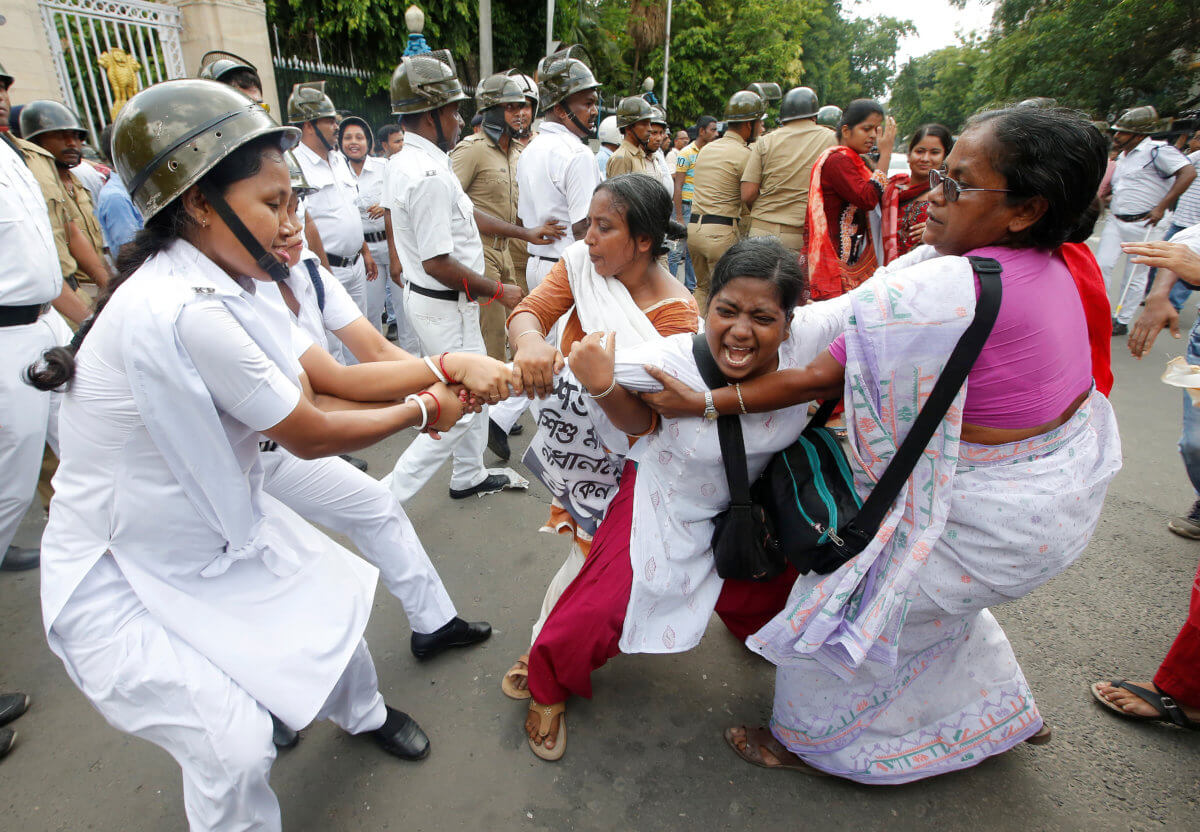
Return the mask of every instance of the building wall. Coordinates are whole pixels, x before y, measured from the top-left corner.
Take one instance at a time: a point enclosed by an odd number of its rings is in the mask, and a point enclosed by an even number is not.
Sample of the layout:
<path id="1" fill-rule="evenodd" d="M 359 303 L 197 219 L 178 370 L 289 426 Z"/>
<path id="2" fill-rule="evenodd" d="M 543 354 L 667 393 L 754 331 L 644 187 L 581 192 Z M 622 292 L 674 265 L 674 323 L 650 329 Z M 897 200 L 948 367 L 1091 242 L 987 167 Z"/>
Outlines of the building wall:
<path id="1" fill-rule="evenodd" d="M 62 95 L 52 61 L 50 47 L 39 12 L 36 0 L 5 0 L 0 9 L 5 21 L 0 27 L 0 62 L 15 79 L 9 93 L 14 105 L 41 99 L 62 100 Z"/>

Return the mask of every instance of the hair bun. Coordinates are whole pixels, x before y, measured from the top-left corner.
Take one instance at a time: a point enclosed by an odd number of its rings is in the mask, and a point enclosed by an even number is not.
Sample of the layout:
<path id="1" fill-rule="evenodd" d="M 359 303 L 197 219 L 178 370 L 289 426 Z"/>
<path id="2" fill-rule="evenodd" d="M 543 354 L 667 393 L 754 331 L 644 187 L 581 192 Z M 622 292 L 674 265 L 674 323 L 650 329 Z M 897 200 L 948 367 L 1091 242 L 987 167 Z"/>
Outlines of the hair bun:
<path id="1" fill-rule="evenodd" d="M 687 236 L 687 231 L 685 226 L 673 219 L 668 220 L 665 237 L 672 240 L 684 240 Z"/>
<path id="2" fill-rule="evenodd" d="M 1103 208 L 1101 199 L 1097 196 L 1080 216 L 1076 225 L 1067 237 L 1066 242 L 1073 243 L 1085 243 L 1092 235 Z"/>

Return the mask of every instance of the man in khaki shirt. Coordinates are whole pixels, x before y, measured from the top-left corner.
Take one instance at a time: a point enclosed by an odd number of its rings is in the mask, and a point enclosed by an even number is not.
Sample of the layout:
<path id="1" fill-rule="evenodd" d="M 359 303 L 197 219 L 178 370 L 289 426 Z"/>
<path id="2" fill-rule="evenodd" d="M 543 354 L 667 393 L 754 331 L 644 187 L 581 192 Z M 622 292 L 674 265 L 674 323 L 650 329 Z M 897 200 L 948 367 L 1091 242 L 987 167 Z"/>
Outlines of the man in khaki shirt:
<path id="1" fill-rule="evenodd" d="M 639 96 L 632 96 L 621 100 L 617 110 L 617 126 L 623 136 L 621 144 L 608 160 L 605 174 L 607 178 L 630 173 L 642 173 L 658 178 L 659 173 L 649 153 L 649 136 L 653 112 L 649 103 Z"/>
<path id="2" fill-rule="evenodd" d="M 786 248 L 798 253 L 804 248 L 804 228 L 812 167 L 821 153 L 836 142 L 830 132 L 816 123 L 818 104 L 816 94 L 808 87 L 795 87 L 784 96 L 780 108 L 781 127 L 763 137 L 753 145 L 741 182 L 741 199 L 750 209 L 750 236 L 777 236 Z"/>
<path id="3" fill-rule="evenodd" d="M 737 222 L 742 209 L 741 194 L 741 180 L 751 153 L 750 145 L 761 135 L 765 103 L 754 91 L 742 90 L 730 97 L 725 110 L 726 132 L 722 137 L 705 146 L 696 158 L 691 213 L 688 225 L 688 248 L 696 276 L 695 296 L 702 313 L 706 309 L 711 273 L 720 257 L 738 240 Z"/>
<path id="4" fill-rule="evenodd" d="M 481 83 L 475 95 L 482 119 L 480 132 L 464 139 L 449 153 L 452 169 L 475 208 L 474 212 L 484 250 L 485 277 L 519 287 L 508 241 L 513 238 L 540 244 L 559 237 L 564 233 L 561 224 L 549 223 L 538 230 L 521 227 L 517 212 L 518 187 L 516 173 L 517 160 L 523 147 L 513 136 L 527 123 L 522 112 L 528 109 L 526 98 L 517 80 L 505 74 L 494 74 Z M 506 309 L 498 303 L 481 305 L 480 325 L 488 354 L 499 361 L 506 361 Z"/>

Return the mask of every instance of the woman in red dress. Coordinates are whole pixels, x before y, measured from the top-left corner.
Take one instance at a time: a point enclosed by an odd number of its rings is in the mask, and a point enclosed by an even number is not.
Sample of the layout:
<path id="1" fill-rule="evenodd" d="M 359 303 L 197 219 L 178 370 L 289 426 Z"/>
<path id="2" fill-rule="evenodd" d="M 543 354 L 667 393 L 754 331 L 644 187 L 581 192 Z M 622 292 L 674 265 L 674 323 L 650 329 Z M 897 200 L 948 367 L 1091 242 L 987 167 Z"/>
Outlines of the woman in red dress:
<path id="1" fill-rule="evenodd" d="M 879 264 L 867 214 L 881 204 L 896 131 L 895 119 L 885 118 L 882 106 L 872 99 L 857 99 L 847 107 L 836 130 L 839 144 L 825 151 L 813 166 L 806 223 L 808 272 L 812 300 L 820 300 L 838 296 L 854 288 L 872 275 Z M 875 171 L 861 158 L 878 147 L 880 154 Z"/>
<path id="2" fill-rule="evenodd" d="M 921 243 L 924 230 L 929 190 L 929 171 L 939 169 L 954 145 L 950 131 L 942 125 L 932 123 L 919 126 L 910 139 L 907 157 L 910 173 L 891 176 L 883 195 L 882 224 L 884 263 L 890 263 Z"/>

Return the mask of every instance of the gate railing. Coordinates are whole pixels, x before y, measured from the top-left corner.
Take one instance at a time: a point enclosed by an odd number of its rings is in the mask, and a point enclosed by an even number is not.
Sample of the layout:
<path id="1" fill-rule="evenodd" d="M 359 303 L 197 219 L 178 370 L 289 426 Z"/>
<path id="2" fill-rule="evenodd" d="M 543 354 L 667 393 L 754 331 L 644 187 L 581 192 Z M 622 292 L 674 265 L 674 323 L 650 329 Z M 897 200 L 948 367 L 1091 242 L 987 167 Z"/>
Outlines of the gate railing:
<path id="1" fill-rule="evenodd" d="M 106 78 L 106 71 L 100 64 L 100 54 L 122 49 L 140 65 L 137 73 L 140 89 L 164 80 L 186 76 L 180 40 L 182 26 L 180 12 L 173 6 L 139 0 L 38 0 L 39 9 L 52 54 L 64 101 L 75 110 L 94 139 L 111 120 L 110 109 L 113 103 L 113 92 Z"/>

